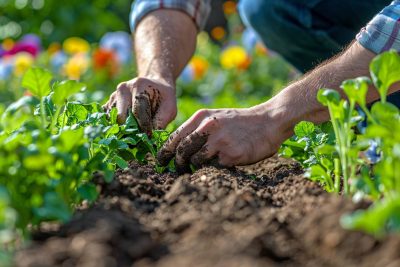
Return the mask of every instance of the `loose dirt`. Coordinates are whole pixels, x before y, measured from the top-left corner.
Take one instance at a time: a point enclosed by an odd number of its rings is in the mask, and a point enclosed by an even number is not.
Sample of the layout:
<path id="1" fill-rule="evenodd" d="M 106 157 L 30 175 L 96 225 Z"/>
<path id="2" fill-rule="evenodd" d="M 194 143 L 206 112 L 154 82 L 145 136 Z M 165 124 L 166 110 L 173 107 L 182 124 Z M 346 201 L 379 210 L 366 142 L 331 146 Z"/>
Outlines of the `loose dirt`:
<path id="1" fill-rule="evenodd" d="M 340 215 L 363 207 L 367 204 L 355 204 L 349 199 L 326 194 L 318 185 L 304 178 L 301 168 L 292 161 L 274 157 L 254 165 L 230 170 L 205 167 L 190 175 L 156 174 L 150 166 L 142 166 L 132 162 L 128 170 L 118 171 L 114 181 L 108 184 L 98 177 L 97 183 L 102 195 L 94 205 L 82 205 L 72 221 L 64 225 L 44 225 L 41 230 L 34 234 L 32 245 L 16 254 L 16 265 L 21 267 L 32 266 L 83 266 L 87 267 L 136 266 L 142 267 L 153 266 L 165 267 L 212 266 L 230 267 L 255 266 L 355 266 L 359 267 L 380 266 L 393 267 L 400 266 L 400 236 L 390 236 L 380 240 L 362 233 L 342 229 L 339 223 Z"/>

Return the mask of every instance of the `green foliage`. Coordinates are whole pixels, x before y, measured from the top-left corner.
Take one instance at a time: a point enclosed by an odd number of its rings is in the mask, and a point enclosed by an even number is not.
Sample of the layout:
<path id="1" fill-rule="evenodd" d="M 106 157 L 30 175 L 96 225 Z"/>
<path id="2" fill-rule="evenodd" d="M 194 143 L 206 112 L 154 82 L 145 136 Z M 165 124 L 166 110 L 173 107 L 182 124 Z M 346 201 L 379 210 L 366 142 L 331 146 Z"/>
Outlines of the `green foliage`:
<path id="1" fill-rule="evenodd" d="M 42 37 L 44 42 L 47 44 L 51 42 L 60 41 L 72 36 L 79 36 L 91 41 L 97 41 L 105 33 L 109 31 L 124 30 L 128 32 L 129 28 L 128 24 L 130 8 L 132 1 L 118 0 L 95 0 L 89 1 L 71 0 L 62 2 L 55 0 L 35 1 L 29 0 L 25 1 L 3 0 L 0 3 L 0 26 L 6 27 L 7 30 L 3 30 L 0 35 L 0 40 L 8 37 L 17 38 L 22 34 L 29 33 L 34 33 Z"/>
<path id="2" fill-rule="evenodd" d="M 128 161 L 133 160 L 144 162 L 148 153 L 155 155 L 168 134 L 163 131 L 156 131 L 151 138 L 140 132 L 134 116 L 130 114 L 124 125 L 117 125 L 117 111 L 114 107 L 109 114 L 105 113 L 98 103 L 83 104 L 79 102 L 68 102 L 69 97 L 85 88 L 84 84 L 73 81 L 50 82 L 52 78 L 48 72 L 42 69 L 35 68 L 28 71 L 23 78 L 23 85 L 31 90 L 34 96 L 27 96 L 9 106 L 2 115 L 0 122 L 0 189 L 0 243 L 11 245 L 20 236 L 28 236 L 27 225 L 35 227 L 41 222 L 56 220 L 65 222 L 70 218 L 75 206 L 83 200 L 94 202 L 98 195 L 97 187 L 91 182 L 94 171 L 103 176 L 106 181 L 111 181 L 115 168 L 128 168 Z"/>
<path id="3" fill-rule="evenodd" d="M 45 96 L 50 92 L 50 81 L 52 80 L 52 76 L 50 72 L 46 70 L 39 68 L 32 68 L 27 71 L 22 80 L 22 86 L 28 89 L 32 94 L 40 99 Z"/>
<path id="4" fill-rule="evenodd" d="M 398 133 L 400 129 L 400 110 L 392 104 L 386 102 L 386 96 L 391 85 L 396 82 L 400 81 L 400 57 L 397 52 L 387 52 L 378 56 L 371 62 L 370 69 L 372 80 L 381 97 L 380 101 L 368 108 L 366 102 L 367 89 L 372 83 L 366 76 L 350 80 L 344 81 L 341 87 L 349 100 L 340 99 L 340 94 L 336 90 L 322 89 L 318 92 L 318 101 L 329 109 L 334 136 L 333 143 L 327 142 L 312 142 L 320 132 L 320 128 L 309 123 L 302 122 L 294 128 L 296 136 L 285 142 L 281 150 L 283 155 L 290 156 L 301 162 L 303 166 L 308 167 L 307 176 L 322 183 L 328 191 L 341 192 L 346 195 L 353 195 L 355 199 L 363 198 L 374 202 L 368 210 L 361 210 L 343 217 L 341 222 L 344 227 L 364 231 L 379 236 L 392 231 L 400 231 L 400 137 Z M 363 116 L 368 123 L 366 127 L 361 133 L 355 132 L 356 126 Z M 312 140 L 307 143 L 303 140 Z M 358 104 L 359 110 L 355 109 Z"/>

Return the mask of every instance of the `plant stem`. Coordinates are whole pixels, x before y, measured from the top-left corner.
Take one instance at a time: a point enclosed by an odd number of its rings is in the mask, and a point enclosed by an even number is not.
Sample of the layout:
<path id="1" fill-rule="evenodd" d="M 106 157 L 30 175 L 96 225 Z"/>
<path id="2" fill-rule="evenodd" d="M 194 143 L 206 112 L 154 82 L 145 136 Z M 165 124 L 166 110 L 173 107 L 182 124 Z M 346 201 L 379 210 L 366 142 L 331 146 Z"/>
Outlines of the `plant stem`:
<path id="1" fill-rule="evenodd" d="M 44 97 L 42 97 L 40 101 L 40 109 L 42 124 L 44 128 L 44 129 L 48 127 L 47 126 L 46 123 L 47 125 L 46 113 L 44 101 Z"/>

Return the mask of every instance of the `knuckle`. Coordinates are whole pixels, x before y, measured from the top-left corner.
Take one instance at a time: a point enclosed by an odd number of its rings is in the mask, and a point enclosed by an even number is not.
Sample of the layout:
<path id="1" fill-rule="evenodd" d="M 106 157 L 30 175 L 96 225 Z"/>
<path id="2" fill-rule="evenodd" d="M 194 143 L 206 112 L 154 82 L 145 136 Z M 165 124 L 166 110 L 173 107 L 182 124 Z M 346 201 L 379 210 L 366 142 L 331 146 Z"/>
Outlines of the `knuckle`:
<path id="1" fill-rule="evenodd" d="M 201 109 L 197 111 L 194 115 L 195 119 L 196 118 L 202 119 L 208 116 L 209 114 L 209 110 L 205 109 Z"/>
<path id="2" fill-rule="evenodd" d="M 118 84 L 117 87 L 117 91 L 116 89 L 117 92 L 125 89 L 123 88 L 126 88 L 126 82 L 122 82 Z"/>
<path id="3" fill-rule="evenodd" d="M 149 84 L 149 80 L 147 78 L 139 77 L 135 80 L 134 84 L 138 86 L 142 86 L 148 84 Z"/>

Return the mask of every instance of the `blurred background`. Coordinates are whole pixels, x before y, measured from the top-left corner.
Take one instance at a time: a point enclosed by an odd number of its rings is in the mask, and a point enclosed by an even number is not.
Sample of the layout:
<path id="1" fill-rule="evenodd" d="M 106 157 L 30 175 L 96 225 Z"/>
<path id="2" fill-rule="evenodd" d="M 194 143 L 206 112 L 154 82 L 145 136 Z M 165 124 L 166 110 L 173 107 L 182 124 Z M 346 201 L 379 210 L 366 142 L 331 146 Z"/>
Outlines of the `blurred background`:
<path id="1" fill-rule="evenodd" d="M 86 102 L 94 101 L 104 103 L 120 82 L 135 78 L 135 67 L 129 28 L 129 15 L 132 2 L 123 0 L 95 0 L 91 1 L 71 0 L 66 1 L 44 0 L 0 0 L 0 102 L 5 106 L 29 93 L 20 86 L 21 77 L 30 66 L 41 66 L 50 70 L 58 80 L 69 79 L 79 80 L 87 84 L 87 91 L 77 96 L 75 100 Z M 296 71 L 287 64 L 278 56 L 263 45 L 252 30 L 244 27 L 237 12 L 237 1 L 212 0 L 213 9 L 204 31 L 198 35 L 198 44 L 196 53 L 183 72 L 177 83 L 179 112 L 176 121 L 169 127 L 174 128 L 190 116 L 195 110 L 205 107 L 247 107 L 264 101 L 281 89 L 290 80 L 297 76 Z"/>

